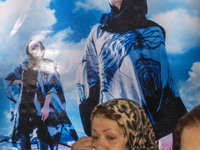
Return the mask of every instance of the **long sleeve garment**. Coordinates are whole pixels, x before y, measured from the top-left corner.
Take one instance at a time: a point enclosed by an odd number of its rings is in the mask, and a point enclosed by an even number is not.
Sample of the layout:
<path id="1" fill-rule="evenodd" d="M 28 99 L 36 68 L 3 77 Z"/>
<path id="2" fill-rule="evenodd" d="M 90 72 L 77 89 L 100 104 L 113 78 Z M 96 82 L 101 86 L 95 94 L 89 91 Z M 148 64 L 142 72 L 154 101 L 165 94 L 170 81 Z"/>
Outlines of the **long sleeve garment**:
<path id="1" fill-rule="evenodd" d="M 57 71 L 57 67 L 55 63 L 52 61 L 47 59 L 43 59 L 36 68 L 37 68 L 37 75 L 35 91 L 34 98 L 34 107 L 36 110 L 35 112 L 37 116 L 40 116 L 41 110 L 43 106 L 45 101 L 45 97 L 49 94 L 52 93 L 52 98 L 49 107 L 49 115 L 46 121 L 49 122 L 48 125 L 54 127 L 56 131 L 57 130 L 61 131 L 59 127 L 56 125 L 60 125 L 66 129 L 75 140 L 77 140 L 77 135 L 67 115 L 65 110 L 66 108 L 66 103 L 60 78 L 60 77 Z M 15 116 L 14 120 L 14 135 L 17 134 L 18 130 L 18 126 L 19 116 L 22 107 L 20 107 L 22 103 L 22 98 L 23 90 L 28 88 L 24 88 L 24 78 L 23 80 L 25 70 L 28 68 L 29 63 L 29 59 L 28 59 L 24 61 L 24 62 L 5 78 L 5 85 L 7 93 L 8 98 L 13 101 L 15 107 L 13 111 L 14 111 Z M 16 80 L 20 80 L 22 84 L 11 84 Z M 25 110 L 25 108 L 24 107 L 24 111 L 31 112 L 31 110 Z"/>
<path id="2" fill-rule="evenodd" d="M 77 86 L 78 99 L 80 103 L 88 99 L 90 95 L 95 94 L 89 92 L 91 87 L 92 87 L 98 82 L 100 82 L 100 95 L 99 102 L 102 103 L 114 98 L 126 98 L 131 99 L 144 107 L 154 127 L 158 139 L 159 138 L 173 131 L 169 128 L 174 127 L 177 118 L 186 110 L 180 99 L 178 91 L 171 77 L 168 60 L 165 47 L 165 40 L 160 27 L 156 26 L 151 26 L 147 28 L 141 28 L 123 33 L 113 33 L 102 30 L 102 25 L 95 25 L 93 28 L 89 36 L 83 52 L 83 56 L 78 68 L 77 73 L 76 88 Z M 180 102 L 180 110 L 176 105 L 171 103 L 177 103 L 178 107 Z M 165 109 L 170 112 L 167 114 Z M 175 116 L 168 117 L 173 114 Z M 164 106 L 166 105 L 170 108 Z"/>

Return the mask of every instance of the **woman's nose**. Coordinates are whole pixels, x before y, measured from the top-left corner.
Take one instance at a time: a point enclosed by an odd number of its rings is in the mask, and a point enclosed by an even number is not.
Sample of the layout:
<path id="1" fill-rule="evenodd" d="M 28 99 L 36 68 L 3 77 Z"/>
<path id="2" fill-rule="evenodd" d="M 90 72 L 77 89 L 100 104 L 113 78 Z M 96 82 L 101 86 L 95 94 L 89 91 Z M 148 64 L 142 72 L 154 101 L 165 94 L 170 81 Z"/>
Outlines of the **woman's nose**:
<path id="1" fill-rule="evenodd" d="M 96 150 L 107 150 L 107 145 L 105 140 L 101 139 L 98 140 L 93 143 L 93 145 L 95 149 Z"/>
<path id="2" fill-rule="evenodd" d="M 32 50 L 34 50 L 40 47 L 38 46 L 40 45 L 33 45 Z"/>

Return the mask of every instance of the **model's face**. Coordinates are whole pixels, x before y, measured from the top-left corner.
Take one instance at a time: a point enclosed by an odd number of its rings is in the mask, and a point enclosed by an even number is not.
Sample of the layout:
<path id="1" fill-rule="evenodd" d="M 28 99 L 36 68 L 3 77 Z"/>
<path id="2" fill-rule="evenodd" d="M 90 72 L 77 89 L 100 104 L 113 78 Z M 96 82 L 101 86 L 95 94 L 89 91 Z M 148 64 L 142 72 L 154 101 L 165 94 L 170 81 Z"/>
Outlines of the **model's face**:
<path id="1" fill-rule="evenodd" d="M 117 122 L 106 118 L 105 117 L 97 116 L 99 117 L 94 117 L 92 121 L 92 134 L 94 142 L 94 146 L 95 150 L 126 150 L 126 140 L 123 133 L 123 129 L 119 126 Z"/>
<path id="2" fill-rule="evenodd" d="M 28 48 L 28 52 L 34 57 L 42 57 L 43 55 L 43 53 L 41 49 L 41 45 L 40 45 L 39 41 L 31 41 L 29 44 Z"/>
<path id="3" fill-rule="evenodd" d="M 185 127 L 187 128 L 183 129 L 181 137 L 181 150 L 200 150 L 200 127 L 188 127 L 190 128 Z"/>
<path id="4" fill-rule="evenodd" d="M 109 0 L 109 3 L 113 6 L 117 7 L 119 10 L 121 7 L 121 5 L 123 0 Z"/>

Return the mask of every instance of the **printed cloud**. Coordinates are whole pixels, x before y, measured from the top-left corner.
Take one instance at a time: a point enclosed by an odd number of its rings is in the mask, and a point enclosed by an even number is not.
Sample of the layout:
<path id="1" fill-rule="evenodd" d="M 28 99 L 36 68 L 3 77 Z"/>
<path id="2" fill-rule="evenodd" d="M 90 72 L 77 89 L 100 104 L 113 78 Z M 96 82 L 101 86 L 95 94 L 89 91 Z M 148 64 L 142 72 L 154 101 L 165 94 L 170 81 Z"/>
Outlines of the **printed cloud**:
<path id="1" fill-rule="evenodd" d="M 108 2 L 108 0 L 79 0 L 76 2 L 76 6 L 75 11 L 81 9 L 81 8 L 87 11 L 90 10 L 96 9 L 102 11 L 108 11 L 109 7 Z"/>
<path id="2" fill-rule="evenodd" d="M 167 37 L 166 42 L 166 46 L 168 53 L 183 53 L 187 51 L 193 49 L 191 48 L 195 48 L 199 45 L 200 35 L 200 25 L 199 27 L 200 22 L 200 18 L 196 17 L 198 16 L 190 15 L 187 10 L 181 9 L 177 9 L 179 10 L 175 10 L 169 11 L 165 13 L 159 14 L 158 16 L 154 16 L 152 19 L 160 24 L 165 28 Z"/>
<path id="3" fill-rule="evenodd" d="M 200 104 L 200 62 L 196 62 L 195 64 L 194 62 L 190 72 L 189 71 L 189 75 L 190 77 L 185 81 L 180 84 L 181 86 L 180 90 L 180 94 L 182 98 L 184 103 L 188 108 L 189 109 L 190 109 L 195 106 L 199 104 Z"/>
<path id="4" fill-rule="evenodd" d="M 82 51 L 86 42 L 86 39 L 82 39 L 80 42 L 76 43 L 69 41 L 63 40 L 65 39 L 73 33 L 73 31 L 69 28 L 67 28 L 59 32 L 53 36 L 51 37 L 47 37 L 44 41 L 45 46 L 46 44 L 46 50 L 45 57 L 49 58 L 53 60 L 57 63 L 59 67 L 59 71 L 63 79 L 63 83 L 64 87 L 68 88 L 72 86 L 74 86 L 75 82 L 76 70 L 80 59 L 82 55 Z"/>
<path id="5" fill-rule="evenodd" d="M 0 57 L 1 65 L 4 67 L 1 67 L 0 77 L 2 77 L 6 75 L 9 67 L 12 71 L 16 66 L 12 65 L 14 64 L 18 64 L 22 62 L 24 58 L 25 54 L 25 47 L 26 45 L 32 37 L 34 35 L 39 33 L 37 32 L 40 32 L 44 34 L 44 32 L 47 33 L 51 29 L 52 25 L 56 23 L 56 19 L 54 15 L 54 10 L 50 10 L 48 7 L 50 2 L 50 0 L 41 0 L 43 1 L 37 0 L 6 0 L 8 1 L 0 2 L 0 14 L 4 14 L 0 16 L 0 46 L 1 44 L 0 50 L 1 54 Z M 17 59 L 15 59 L 17 54 Z"/>

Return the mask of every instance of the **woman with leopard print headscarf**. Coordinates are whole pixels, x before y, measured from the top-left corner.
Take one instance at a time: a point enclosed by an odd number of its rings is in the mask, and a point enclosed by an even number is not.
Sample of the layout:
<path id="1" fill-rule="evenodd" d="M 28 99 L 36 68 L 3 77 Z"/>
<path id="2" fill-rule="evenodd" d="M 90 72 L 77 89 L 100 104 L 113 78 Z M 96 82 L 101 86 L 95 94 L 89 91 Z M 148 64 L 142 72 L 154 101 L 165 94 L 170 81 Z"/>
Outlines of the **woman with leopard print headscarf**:
<path id="1" fill-rule="evenodd" d="M 143 109 L 135 102 L 131 100 L 127 99 L 114 99 L 109 101 L 102 104 L 96 106 L 92 113 L 91 117 L 92 125 L 92 137 L 83 137 L 76 142 L 76 143 L 72 145 L 72 150 L 92 150 L 93 147 L 96 150 L 100 150 L 104 149 L 109 150 L 142 150 L 140 149 L 149 150 L 154 150 L 158 149 L 155 143 L 155 135 L 152 126 Z"/>

